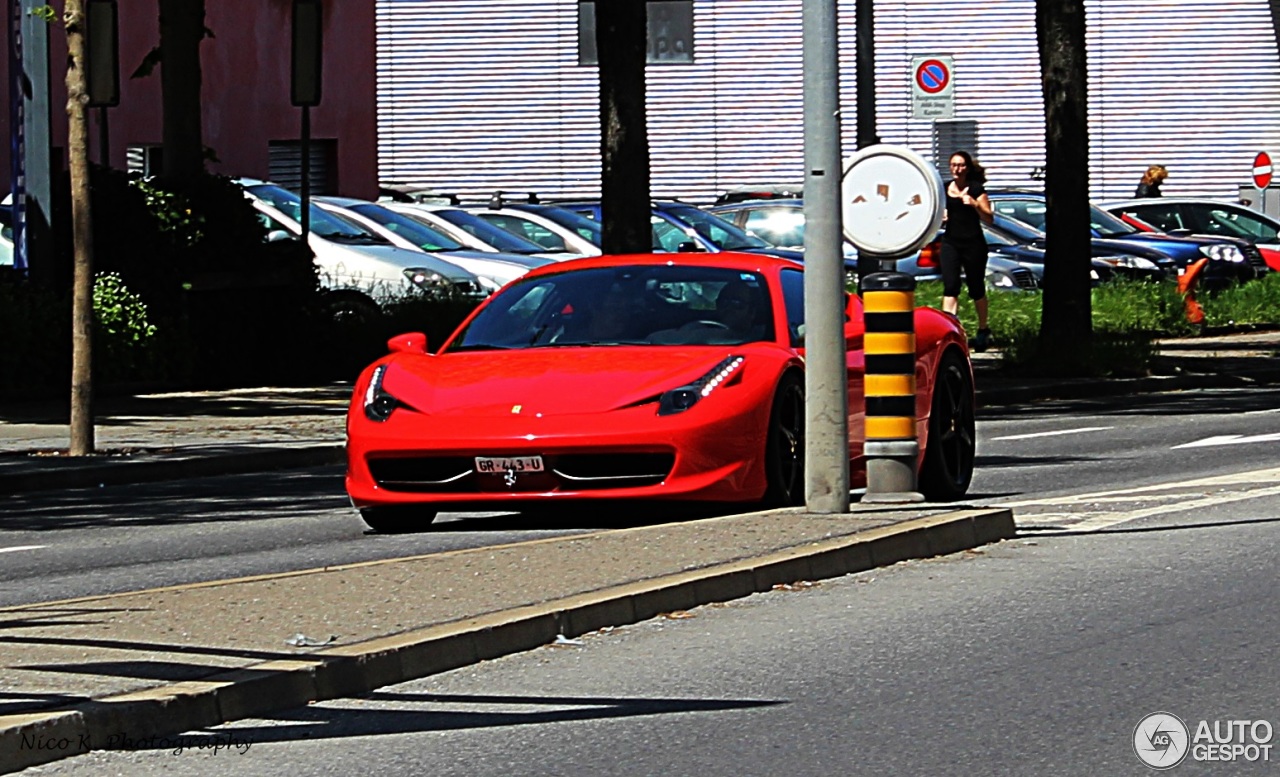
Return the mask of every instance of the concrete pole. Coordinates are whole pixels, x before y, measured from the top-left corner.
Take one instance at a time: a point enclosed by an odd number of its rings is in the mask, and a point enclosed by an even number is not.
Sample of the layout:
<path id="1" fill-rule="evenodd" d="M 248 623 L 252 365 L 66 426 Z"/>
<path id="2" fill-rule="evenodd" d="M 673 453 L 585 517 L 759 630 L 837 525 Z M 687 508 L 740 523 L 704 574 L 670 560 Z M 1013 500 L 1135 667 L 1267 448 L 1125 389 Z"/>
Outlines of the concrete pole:
<path id="1" fill-rule="evenodd" d="M 803 30 L 805 178 L 804 182 L 805 242 L 806 409 L 805 442 L 807 511 L 815 513 L 847 513 L 850 505 L 846 344 L 844 337 L 844 282 L 840 196 L 842 171 L 839 110 L 838 0 L 803 0 Z"/>

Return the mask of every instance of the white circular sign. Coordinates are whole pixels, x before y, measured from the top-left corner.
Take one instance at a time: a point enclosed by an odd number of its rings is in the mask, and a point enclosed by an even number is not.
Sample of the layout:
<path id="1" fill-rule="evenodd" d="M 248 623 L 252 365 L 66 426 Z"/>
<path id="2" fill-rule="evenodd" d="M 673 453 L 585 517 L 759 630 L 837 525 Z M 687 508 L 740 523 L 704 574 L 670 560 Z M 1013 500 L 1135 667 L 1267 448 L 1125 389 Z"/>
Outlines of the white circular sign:
<path id="1" fill-rule="evenodd" d="M 862 149 L 846 162 L 842 183 L 842 218 L 844 235 L 860 252 L 881 256 L 909 255 L 934 240 L 941 226 L 943 209 L 942 182 L 937 170 L 919 155 L 907 148 L 881 144 Z"/>
<path id="2" fill-rule="evenodd" d="M 1168 769 L 1178 765 L 1187 756 L 1190 733 L 1184 722 L 1176 716 L 1165 712 L 1157 712 L 1145 716 L 1136 726 L 1133 737 L 1133 745 L 1135 753 L 1144 764 L 1156 770 Z"/>

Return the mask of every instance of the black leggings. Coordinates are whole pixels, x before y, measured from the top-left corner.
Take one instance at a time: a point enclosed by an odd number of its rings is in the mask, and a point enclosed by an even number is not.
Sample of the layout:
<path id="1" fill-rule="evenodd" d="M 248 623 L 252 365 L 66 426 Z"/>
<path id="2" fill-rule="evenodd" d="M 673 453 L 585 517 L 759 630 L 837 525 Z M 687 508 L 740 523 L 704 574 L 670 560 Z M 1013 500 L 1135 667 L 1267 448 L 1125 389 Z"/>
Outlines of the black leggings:
<path id="1" fill-rule="evenodd" d="M 985 242 L 973 243 L 952 243 L 944 239 L 941 243 L 940 265 L 944 288 L 944 297 L 958 297 L 961 289 L 961 276 L 963 270 L 964 282 L 968 289 L 970 299 L 976 301 L 986 297 L 986 268 L 988 252 Z"/>

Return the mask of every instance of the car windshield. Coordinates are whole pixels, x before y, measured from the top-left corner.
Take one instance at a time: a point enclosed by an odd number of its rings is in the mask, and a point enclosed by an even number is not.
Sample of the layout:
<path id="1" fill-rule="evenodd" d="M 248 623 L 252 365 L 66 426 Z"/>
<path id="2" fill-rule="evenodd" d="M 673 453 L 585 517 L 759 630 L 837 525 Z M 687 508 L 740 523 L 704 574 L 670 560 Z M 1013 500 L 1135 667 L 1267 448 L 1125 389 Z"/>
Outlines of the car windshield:
<path id="1" fill-rule="evenodd" d="M 456 226 L 486 244 L 503 252 L 523 254 L 533 254 L 542 253 L 547 250 L 537 243 L 498 227 L 479 217 L 465 210 L 451 208 L 432 211 L 434 215 Z"/>
<path id="2" fill-rule="evenodd" d="M 597 247 L 601 246 L 602 242 L 601 224 L 573 211 L 558 207 L 534 206 L 524 206 L 516 205 L 512 208 L 538 214 L 561 226 L 574 232 Z"/>
<path id="3" fill-rule="evenodd" d="M 999 230 L 1018 241 L 1025 243 L 1033 243 L 1044 238 L 1044 234 L 1039 230 L 1025 223 L 1013 218 L 998 216 L 995 221 L 995 225 Z"/>
<path id="4" fill-rule="evenodd" d="M 424 251 L 455 251 L 465 249 L 462 244 L 432 228 L 410 217 L 375 204 L 369 203 L 348 206 L 350 210 L 372 221 L 406 239 Z"/>
<path id="5" fill-rule="evenodd" d="M 767 242 L 744 231 L 735 225 L 719 217 L 688 205 L 665 206 L 664 210 L 690 225 L 701 235 L 723 250 L 738 250 L 756 248 L 765 248 L 769 246 Z"/>
<path id="6" fill-rule="evenodd" d="M 1022 244 L 1025 241 L 1020 241 L 1005 233 L 1001 228 L 984 224 L 983 229 L 986 242 L 989 246 L 993 245 L 1000 246 L 1013 246 Z"/>
<path id="7" fill-rule="evenodd" d="M 763 277 L 757 273 L 717 267 L 670 265 L 636 265 L 581 269 L 517 280 L 493 297 L 441 352 L 622 345 L 732 345 L 774 338 L 769 290 Z"/>
<path id="8" fill-rule="evenodd" d="M 1090 205 L 1090 212 L 1091 227 L 1097 236 L 1104 238 L 1121 238 L 1139 232 L 1137 228 L 1126 223 L 1117 217 L 1095 206 Z"/>
<path id="9" fill-rule="evenodd" d="M 340 218 L 310 202 L 308 211 L 309 215 L 309 228 L 317 237 L 344 242 L 379 243 L 386 242 L 363 227 L 349 220 Z M 296 223 L 301 224 L 301 198 L 293 192 L 273 184 L 262 184 L 246 187 L 249 193 L 282 213 Z"/>

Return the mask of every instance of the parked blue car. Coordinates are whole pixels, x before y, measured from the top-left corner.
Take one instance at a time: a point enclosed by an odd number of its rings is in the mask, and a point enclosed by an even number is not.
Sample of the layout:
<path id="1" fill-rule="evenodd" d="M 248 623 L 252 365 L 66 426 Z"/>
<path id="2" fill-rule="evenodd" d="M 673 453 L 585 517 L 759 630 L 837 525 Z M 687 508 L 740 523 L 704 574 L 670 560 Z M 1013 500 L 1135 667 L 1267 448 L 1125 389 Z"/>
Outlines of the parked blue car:
<path id="1" fill-rule="evenodd" d="M 715 252 L 730 250 L 764 254 L 800 261 L 804 258 L 802 251 L 774 246 L 762 239 L 750 234 L 722 218 L 684 202 L 654 200 L 652 204 L 653 247 L 655 251 L 677 252 L 689 250 Z M 593 200 L 555 202 L 560 207 L 575 211 L 596 221 L 601 221 L 601 202 Z"/>
<path id="2" fill-rule="evenodd" d="M 1266 272 L 1266 265 L 1260 252 L 1246 241 L 1229 238 L 1181 237 L 1141 231 L 1095 206 L 1090 205 L 1090 223 L 1093 236 L 1133 246 L 1135 253 L 1143 247 L 1156 249 L 1173 259 L 1176 272 L 1203 258 L 1210 259 L 1201 276 L 1201 285 L 1209 289 L 1220 288 L 1254 279 Z M 1044 193 L 1013 191 L 989 191 L 988 195 L 997 214 L 1016 219 L 1044 232 L 1047 207 Z"/>

